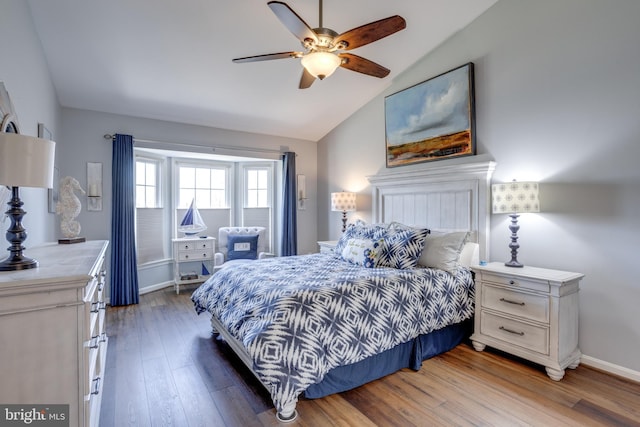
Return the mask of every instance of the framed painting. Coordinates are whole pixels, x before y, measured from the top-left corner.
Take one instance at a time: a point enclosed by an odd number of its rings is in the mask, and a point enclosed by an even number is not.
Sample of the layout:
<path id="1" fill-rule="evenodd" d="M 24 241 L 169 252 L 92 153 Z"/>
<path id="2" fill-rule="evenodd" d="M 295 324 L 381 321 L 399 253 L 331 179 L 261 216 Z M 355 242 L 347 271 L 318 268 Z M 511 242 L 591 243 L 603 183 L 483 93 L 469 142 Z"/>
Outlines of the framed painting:
<path id="1" fill-rule="evenodd" d="M 391 167 L 462 156 L 475 155 L 476 148 L 475 137 L 474 66 L 472 62 L 459 67 L 386 97 L 385 102 L 386 166 Z"/>

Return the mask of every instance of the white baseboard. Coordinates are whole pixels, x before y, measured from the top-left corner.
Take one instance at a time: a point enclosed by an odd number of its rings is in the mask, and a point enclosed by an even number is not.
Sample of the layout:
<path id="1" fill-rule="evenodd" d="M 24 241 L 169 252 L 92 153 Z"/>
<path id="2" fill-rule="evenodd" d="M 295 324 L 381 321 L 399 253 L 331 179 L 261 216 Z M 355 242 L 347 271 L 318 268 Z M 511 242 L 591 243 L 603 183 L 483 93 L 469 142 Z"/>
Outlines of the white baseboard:
<path id="1" fill-rule="evenodd" d="M 591 357 L 592 356 L 582 355 L 581 359 L 581 363 L 587 366 L 595 368 L 630 380 L 636 382 L 640 383 L 640 372 Z"/>
<path id="2" fill-rule="evenodd" d="M 142 288 L 139 289 L 139 295 L 141 295 L 152 292 L 169 287 L 173 287 L 175 282 L 171 281 L 167 281 Z"/>

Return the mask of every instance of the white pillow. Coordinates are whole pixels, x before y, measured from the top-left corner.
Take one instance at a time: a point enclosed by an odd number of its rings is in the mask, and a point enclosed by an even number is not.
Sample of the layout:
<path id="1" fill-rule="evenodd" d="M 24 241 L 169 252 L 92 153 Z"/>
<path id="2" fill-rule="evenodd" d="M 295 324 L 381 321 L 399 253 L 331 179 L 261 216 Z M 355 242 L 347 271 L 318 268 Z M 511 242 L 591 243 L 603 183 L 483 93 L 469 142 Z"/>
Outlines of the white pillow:
<path id="1" fill-rule="evenodd" d="M 469 232 L 452 232 L 448 233 L 434 233 L 426 236 L 424 248 L 418 260 L 418 264 L 427 267 L 441 269 L 453 274 L 459 265 L 458 261 L 463 247 L 469 236 Z"/>
<path id="2" fill-rule="evenodd" d="M 377 266 L 378 260 L 384 239 L 370 239 L 350 238 L 347 241 L 340 255 L 343 260 L 351 263 L 369 268 L 373 268 Z"/>

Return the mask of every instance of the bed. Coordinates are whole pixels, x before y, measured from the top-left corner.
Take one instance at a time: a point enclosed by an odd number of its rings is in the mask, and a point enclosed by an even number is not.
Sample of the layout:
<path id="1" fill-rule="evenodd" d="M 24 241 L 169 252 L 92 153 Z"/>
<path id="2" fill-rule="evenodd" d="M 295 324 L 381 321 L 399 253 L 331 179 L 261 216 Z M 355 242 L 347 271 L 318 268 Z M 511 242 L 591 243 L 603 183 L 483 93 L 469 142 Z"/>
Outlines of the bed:
<path id="1" fill-rule="evenodd" d="M 473 277 L 468 267 L 488 255 L 488 220 L 486 212 L 489 180 L 494 164 L 489 161 L 380 174 L 369 178 L 372 188 L 373 224 L 358 222 L 349 226 L 332 254 L 315 254 L 262 260 L 220 270 L 192 294 L 197 313 L 210 312 L 212 325 L 270 392 L 279 421 L 292 421 L 296 416 L 295 406 L 300 395 L 315 398 L 350 389 L 403 368 L 419 369 L 423 360 L 451 349 L 469 335 L 473 309 Z"/>

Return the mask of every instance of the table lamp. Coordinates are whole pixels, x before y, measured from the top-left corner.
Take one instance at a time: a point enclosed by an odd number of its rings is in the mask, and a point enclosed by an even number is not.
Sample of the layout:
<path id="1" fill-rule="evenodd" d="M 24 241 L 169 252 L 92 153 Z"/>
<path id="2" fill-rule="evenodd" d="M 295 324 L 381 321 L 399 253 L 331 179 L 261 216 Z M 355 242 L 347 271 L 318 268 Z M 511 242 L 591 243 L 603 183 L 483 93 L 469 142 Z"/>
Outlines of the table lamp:
<path id="1" fill-rule="evenodd" d="M 518 182 L 514 180 L 513 182 L 492 185 L 492 210 L 493 214 L 504 213 L 508 213 L 511 218 L 511 223 L 509 227 L 511 234 L 511 242 L 509 246 L 511 250 L 511 260 L 505 263 L 506 266 L 513 267 L 524 267 L 517 259 L 517 253 L 519 248 L 517 232 L 519 229 L 518 221 L 519 213 L 534 212 L 539 212 L 539 194 L 538 183 L 534 182 Z"/>
<path id="2" fill-rule="evenodd" d="M 8 271 L 28 269 L 37 267 L 39 262 L 23 255 L 24 248 L 23 243 L 27 237 L 26 231 L 22 224 L 22 219 L 26 213 L 22 208 L 23 204 L 19 196 L 19 187 L 53 188 L 53 182 L 55 151 L 55 142 L 39 138 L 13 133 L 0 132 L 0 184 L 11 188 L 11 198 L 7 204 L 9 208 L 5 213 L 12 223 L 6 233 L 6 238 L 11 244 L 8 250 L 11 254 L 5 259 L 0 262 L 0 271 Z"/>
<path id="3" fill-rule="evenodd" d="M 347 216 L 347 212 L 351 212 L 356 210 L 356 193 L 341 191 L 343 192 L 339 192 L 331 193 L 331 205 L 332 211 L 340 211 L 343 213 L 342 218 L 342 232 L 346 231 Z"/>

